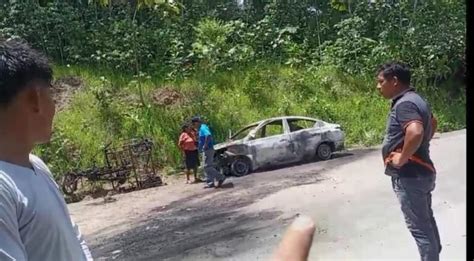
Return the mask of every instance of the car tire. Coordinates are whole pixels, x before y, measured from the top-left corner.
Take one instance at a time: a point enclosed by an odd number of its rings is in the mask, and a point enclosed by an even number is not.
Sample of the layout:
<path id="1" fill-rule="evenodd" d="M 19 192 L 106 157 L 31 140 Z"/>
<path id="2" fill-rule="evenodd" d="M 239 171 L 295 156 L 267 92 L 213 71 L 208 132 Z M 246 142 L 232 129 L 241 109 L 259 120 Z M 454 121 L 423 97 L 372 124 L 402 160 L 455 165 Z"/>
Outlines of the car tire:
<path id="1" fill-rule="evenodd" d="M 233 160 L 230 167 L 232 175 L 239 177 L 247 175 L 251 172 L 251 162 L 247 158 L 239 157 Z"/>
<path id="2" fill-rule="evenodd" d="M 323 143 L 319 145 L 316 151 L 316 155 L 319 160 L 328 160 L 332 157 L 332 153 L 333 151 L 331 147 L 328 143 Z"/>

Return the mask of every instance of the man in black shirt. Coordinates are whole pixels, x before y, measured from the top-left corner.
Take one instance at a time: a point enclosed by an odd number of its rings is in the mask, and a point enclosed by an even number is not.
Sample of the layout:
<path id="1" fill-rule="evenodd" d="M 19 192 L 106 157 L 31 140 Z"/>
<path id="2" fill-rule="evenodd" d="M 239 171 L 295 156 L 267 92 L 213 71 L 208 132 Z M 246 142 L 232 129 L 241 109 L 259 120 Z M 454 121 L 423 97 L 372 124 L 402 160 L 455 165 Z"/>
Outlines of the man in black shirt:
<path id="1" fill-rule="evenodd" d="M 377 88 L 383 97 L 392 100 L 392 106 L 387 120 L 386 133 L 383 144 L 382 153 L 385 165 L 385 174 L 391 176 L 393 189 L 399 199 L 408 229 L 414 237 L 423 261 L 438 261 L 441 250 L 441 244 L 437 226 L 431 206 L 431 192 L 435 189 L 436 171 L 430 157 L 429 149 L 430 141 L 436 130 L 436 120 L 433 116 L 428 103 L 410 86 L 411 74 L 409 67 L 404 64 L 396 62 L 381 65 L 377 72 Z"/>

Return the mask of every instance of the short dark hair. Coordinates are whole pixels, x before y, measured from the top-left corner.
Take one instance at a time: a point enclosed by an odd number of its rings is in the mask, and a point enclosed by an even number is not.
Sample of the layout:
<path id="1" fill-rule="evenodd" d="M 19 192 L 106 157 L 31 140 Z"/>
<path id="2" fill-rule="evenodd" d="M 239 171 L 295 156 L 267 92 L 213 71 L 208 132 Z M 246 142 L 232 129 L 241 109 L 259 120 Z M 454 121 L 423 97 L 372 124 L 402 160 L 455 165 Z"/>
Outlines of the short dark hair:
<path id="1" fill-rule="evenodd" d="M 187 123 L 184 123 L 181 127 L 182 131 L 184 131 L 190 127 L 191 126 Z"/>
<path id="2" fill-rule="evenodd" d="M 52 69 L 46 56 L 35 50 L 26 43 L 20 40 L 14 39 L 4 40 L 6 39 L 0 39 L 0 107 L 8 105 L 21 90 L 29 83 L 34 80 L 43 80 L 50 83 L 52 79 Z"/>
<path id="3" fill-rule="evenodd" d="M 201 118 L 198 116 L 196 116 L 192 118 L 191 121 L 193 123 L 198 123 L 202 122 Z"/>
<path id="4" fill-rule="evenodd" d="M 377 71 L 378 76 L 381 72 L 385 78 L 393 78 L 395 75 L 399 81 L 404 84 L 409 85 L 410 85 L 411 79 L 411 74 L 410 67 L 406 64 L 401 62 L 393 61 L 380 65 Z"/>

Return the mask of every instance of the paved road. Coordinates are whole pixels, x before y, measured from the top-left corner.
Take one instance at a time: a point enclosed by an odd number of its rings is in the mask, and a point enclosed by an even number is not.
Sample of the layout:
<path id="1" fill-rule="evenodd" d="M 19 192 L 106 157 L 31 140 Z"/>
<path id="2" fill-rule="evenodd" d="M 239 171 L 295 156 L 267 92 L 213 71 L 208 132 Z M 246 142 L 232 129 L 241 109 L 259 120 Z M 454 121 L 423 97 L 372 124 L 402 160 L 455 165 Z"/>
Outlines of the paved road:
<path id="1" fill-rule="evenodd" d="M 405 226 L 397 200 L 391 189 L 390 178 L 384 176 L 380 153 L 377 149 L 351 151 L 351 155 L 345 155 L 326 162 L 319 162 L 259 173 L 232 180 L 233 186 L 220 190 L 202 191 L 196 195 L 178 200 L 170 204 L 165 210 L 158 208 L 151 212 L 148 222 L 110 238 L 90 239 L 94 256 L 100 260 L 267 260 L 278 242 L 283 231 L 297 213 L 303 213 L 312 216 L 317 221 L 317 231 L 309 260 L 419 260 L 416 246 Z M 443 245 L 441 260 L 466 260 L 465 230 L 466 232 L 466 131 L 462 130 L 441 135 L 432 142 L 432 156 L 438 171 L 436 189 L 433 195 L 433 208 L 439 227 Z"/>

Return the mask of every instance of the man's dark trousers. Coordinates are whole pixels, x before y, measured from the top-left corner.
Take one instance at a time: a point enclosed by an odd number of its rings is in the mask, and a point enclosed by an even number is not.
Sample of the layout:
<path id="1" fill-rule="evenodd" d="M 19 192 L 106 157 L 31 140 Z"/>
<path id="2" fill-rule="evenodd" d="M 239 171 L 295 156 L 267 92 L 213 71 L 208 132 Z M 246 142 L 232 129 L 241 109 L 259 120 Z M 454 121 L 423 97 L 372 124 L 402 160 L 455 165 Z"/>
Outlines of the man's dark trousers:
<path id="1" fill-rule="evenodd" d="M 421 256 L 421 261 L 438 261 L 441 248 L 440 238 L 436 222 L 433 216 L 431 194 L 435 187 L 436 178 L 436 174 L 423 177 L 422 176 L 412 177 L 392 177 L 392 183 L 393 189 L 397 196 L 400 202 L 402 211 L 404 215 L 407 226 L 409 230 L 415 239 Z"/>

